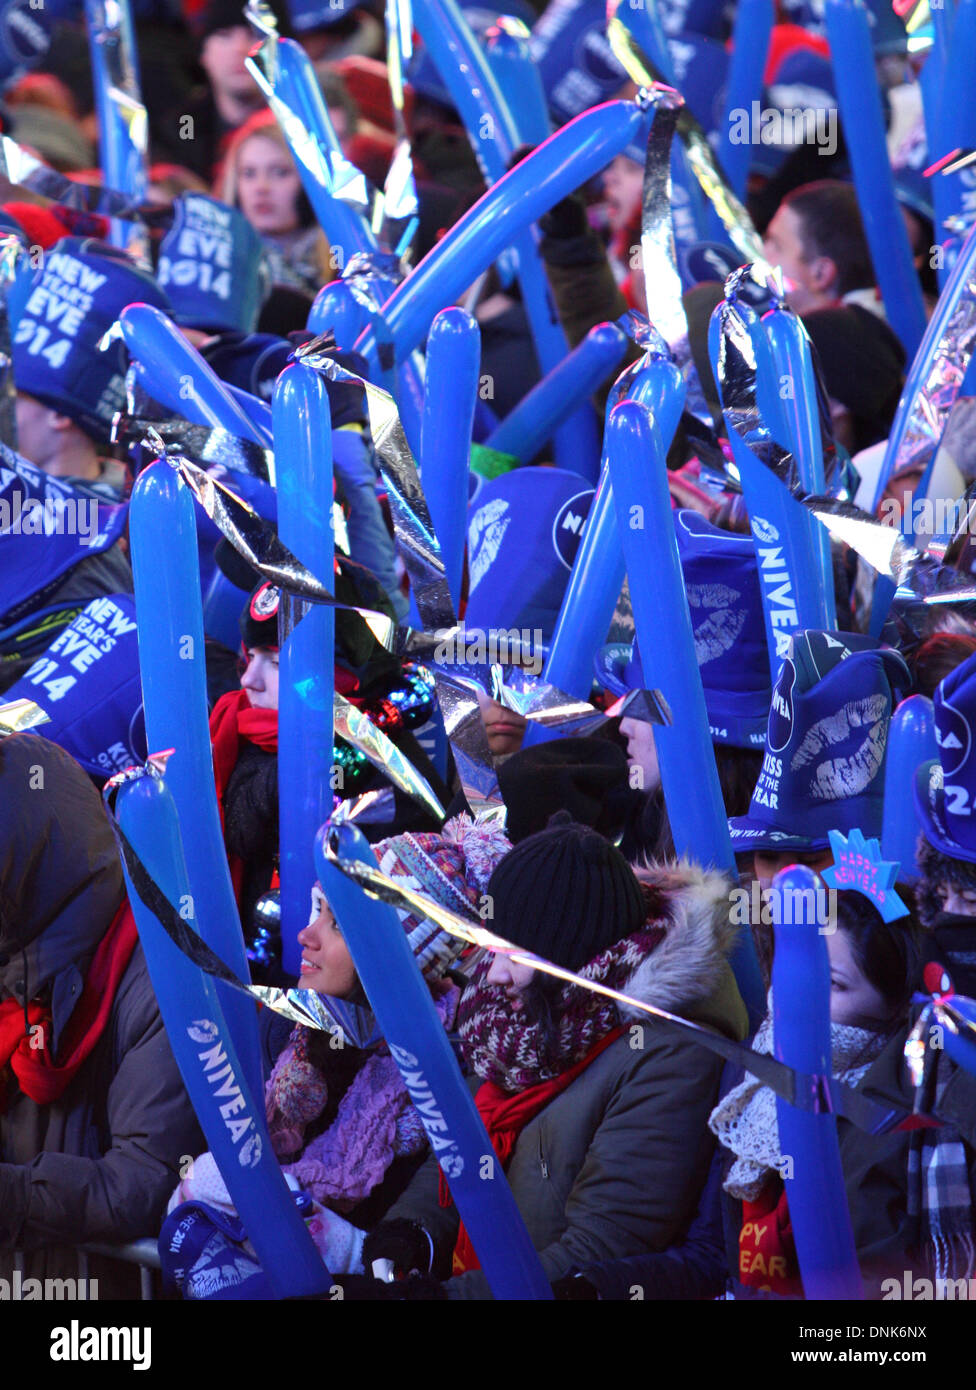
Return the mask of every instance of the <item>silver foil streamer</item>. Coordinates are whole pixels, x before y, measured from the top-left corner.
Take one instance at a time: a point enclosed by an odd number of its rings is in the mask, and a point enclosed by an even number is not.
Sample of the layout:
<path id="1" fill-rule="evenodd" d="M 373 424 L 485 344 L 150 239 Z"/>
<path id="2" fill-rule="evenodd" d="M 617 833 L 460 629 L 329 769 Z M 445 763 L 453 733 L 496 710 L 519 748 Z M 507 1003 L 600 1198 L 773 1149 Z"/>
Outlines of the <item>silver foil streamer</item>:
<path id="1" fill-rule="evenodd" d="M 22 698 L 0 705 L 0 737 L 4 737 L 40 726 L 50 721 L 50 717 L 35 702 Z"/>
<path id="2" fill-rule="evenodd" d="M 924 469 L 934 457 L 944 434 L 952 408 L 961 390 L 970 360 L 976 346 L 976 242 L 966 245 L 960 255 L 970 255 L 968 268 L 962 279 L 959 296 L 943 332 L 938 341 L 930 364 L 918 389 L 910 404 L 907 421 L 896 451 L 890 477 L 911 465 Z"/>
<path id="3" fill-rule="evenodd" d="M 149 226 L 167 228 L 173 224 L 172 208 L 146 203 L 128 194 L 99 185 L 90 185 L 75 181 L 56 171 L 25 149 L 9 136 L 1 136 L 0 142 L 5 170 L 4 176 L 16 187 L 3 193 L 6 200 L 15 198 L 17 189 L 26 190 L 58 204 L 69 220 L 74 213 L 80 220 L 77 235 L 93 235 L 93 229 L 84 222 L 85 215 L 92 213 L 119 219 L 140 222 Z"/>
<path id="4" fill-rule="evenodd" d="M 197 425 L 173 416 L 159 420 L 149 418 L 143 415 L 118 414 L 113 422 L 113 442 L 142 444 L 151 429 L 168 453 L 177 452 L 202 468 L 218 466 L 231 473 L 241 473 L 275 486 L 274 458 L 273 451 L 221 428 Z"/>
<path id="5" fill-rule="evenodd" d="M 129 167 L 125 184 L 133 188 L 140 200 L 145 199 L 148 182 L 148 121 L 146 108 L 143 102 L 137 73 L 131 19 L 128 11 L 115 0 L 87 0 L 85 7 L 94 78 L 117 122 L 127 132 Z M 149 264 L 149 239 L 132 228 L 125 249 Z"/>
<path id="6" fill-rule="evenodd" d="M 443 821 L 447 813 L 428 783 L 405 756 L 369 716 L 336 692 L 334 699 L 334 720 L 336 733 L 360 751 L 396 786 L 430 810 L 436 819 Z"/>
<path id="7" fill-rule="evenodd" d="M 384 185 L 383 196 L 383 215 L 390 222 L 414 217 L 418 210 L 418 199 L 415 184 L 410 140 L 405 120 L 404 71 L 413 51 L 411 0 L 386 0 L 387 72 L 392 107 L 396 145 Z"/>

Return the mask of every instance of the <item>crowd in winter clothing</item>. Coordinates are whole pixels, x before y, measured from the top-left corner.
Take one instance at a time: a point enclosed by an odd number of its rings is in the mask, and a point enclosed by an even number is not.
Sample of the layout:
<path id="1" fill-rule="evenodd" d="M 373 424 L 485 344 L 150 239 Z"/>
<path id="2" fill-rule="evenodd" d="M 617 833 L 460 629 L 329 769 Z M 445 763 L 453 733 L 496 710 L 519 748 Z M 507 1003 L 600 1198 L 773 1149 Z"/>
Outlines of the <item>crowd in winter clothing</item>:
<path id="1" fill-rule="evenodd" d="M 584 682 L 589 725 L 537 717 L 542 661 L 553 651 L 587 526 L 606 498 L 561 442 L 515 456 L 492 447 L 492 431 L 544 376 L 517 278 L 502 260 L 469 286 L 464 302 L 480 329 L 479 400 L 474 412 L 459 619 L 467 634 L 522 633 L 523 649 L 453 685 L 428 648 L 381 636 L 422 626 L 387 449 L 362 388 L 372 366 L 352 345 L 327 339 L 336 537 L 334 663 L 336 700 L 381 732 L 442 808 L 418 800 L 347 724 L 321 774 L 335 809 L 363 829 L 381 875 L 427 902 L 396 906 L 410 949 L 545 1277 L 560 1300 L 804 1298 L 803 1252 L 794 1237 L 775 1092 L 747 1063 L 777 1053 L 776 937 L 767 916 L 735 911 L 797 863 L 834 891 L 821 942 L 829 974 L 831 1076 L 907 1122 L 879 1133 L 839 1114 L 835 1136 L 864 1295 L 878 1300 L 906 1273 L 943 1281 L 975 1278 L 976 1077 L 942 1050 L 918 1048 L 919 995 L 976 995 L 976 627 L 963 601 L 928 606 L 921 623 L 872 622 L 882 587 L 862 548 L 832 539 L 829 624 L 782 634 L 771 658 L 764 586 L 746 507 L 732 470 L 710 472 L 698 421 L 683 415 L 667 454 L 674 537 L 646 535 L 646 564 L 678 563 L 688 608 L 637 634 L 626 582 Z M 271 1285 L 185 1088 L 140 940 L 105 795 L 111 779 L 162 751 L 147 746 L 138 636 L 156 617 L 136 604 L 128 516 L 152 428 L 240 497 L 274 534 L 277 476 L 253 440 L 230 439 L 196 398 L 157 378 L 115 327 L 128 305 L 149 304 L 180 334 L 196 370 L 266 438 L 275 381 L 309 339 L 315 297 L 344 272 L 304 193 L 294 142 L 244 64 L 255 37 L 238 0 L 148 0 L 134 8 L 150 135 L 152 218 L 146 257 L 118 249 L 108 218 L 6 182 L 0 192 L 12 365 L 0 462 L 0 1277 L 63 1277 L 87 1247 L 103 1296 L 135 1297 L 133 1271 L 104 1248 L 157 1237 L 170 1298 L 268 1298 Z M 260 548 L 241 546 L 195 506 L 216 807 L 252 985 L 319 995 L 338 1029 L 259 1011 L 267 1136 L 323 1264 L 348 1298 L 491 1299 L 492 1285 L 372 1002 L 321 881 L 296 942 L 281 935 L 280 662 L 296 603 Z M 829 155 L 758 146 L 746 202 L 812 350 L 824 427 L 848 472 L 849 497 L 889 522 L 924 480 L 918 453 L 874 493 L 909 363 L 879 291 L 843 136 Z M 655 318 L 641 263 L 645 151 L 629 148 L 540 217 L 538 246 L 554 318 L 571 349 L 597 324 Z M 379 188 L 398 145 L 386 74 L 382 6 L 275 7 L 279 28 L 302 39 L 344 159 Z M 83 28 L 67 19 L 54 28 L 42 67 L 7 74 L 3 130 L 58 171 L 93 184 L 97 129 Z M 418 42 L 404 104 L 419 204 L 398 274 L 407 275 L 486 188 L 452 100 Z M 717 868 L 709 846 L 684 843 L 658 741 L 690 715 L 651 690 L 655 651 L 688 621 L 736 876 Z M 875 41 L 896 181 L 930 310 L 938 292 L 925 251 L 935 234 L 914 68 L 901 20 L 878 5 Z M 600 78 L 565 45 L 603 34 L 603 6 L 552 4 L 540 17 L 521 2 L 554 123 L 634 89 L 609 52 Z M 812 7 L 780 4 L 765 88 L 803 81 L 837 114 L 827 47 Z M 707 133 L 728 60 L 729 19 L 716 4 L 671 26 L 692 54 L 686 100 Z M 709 344 L 709 319 L 726 292 L 714 265 L 681 298 L 703 411 L 724 445 L 731 430 Z M 875 892 L 839 873 L 852 843 L 876 866 L 894 803 L 911 823 L 915 850 Z M 922 696 L 938 750 L 896 788 L 890 736 L 900 705 Z M 968 397 L 959 396 L 939 452 L 939 485 L 953 502 L 972 481 Z M 583 406 L 597 428 L 617 378 L 644 353 L 634 340 Z M 443 912 L 489 929 L 511 949 L 489 950 L 448 932 Z M 349 278 L 364 314 L 378 309 L 368 266 Z M 685 1019 L 719 1047 L 660 1025 L 654 1010 Z M 194 1261 L 172 1259 L 192 1227 L 200 1244 Z M 690 761 L 682 770 L 693 793 L 711 771 Z M 203 229 L 222 249 L 204 275 Z M 71 513 L 74 529 L 22 520 Z"/>

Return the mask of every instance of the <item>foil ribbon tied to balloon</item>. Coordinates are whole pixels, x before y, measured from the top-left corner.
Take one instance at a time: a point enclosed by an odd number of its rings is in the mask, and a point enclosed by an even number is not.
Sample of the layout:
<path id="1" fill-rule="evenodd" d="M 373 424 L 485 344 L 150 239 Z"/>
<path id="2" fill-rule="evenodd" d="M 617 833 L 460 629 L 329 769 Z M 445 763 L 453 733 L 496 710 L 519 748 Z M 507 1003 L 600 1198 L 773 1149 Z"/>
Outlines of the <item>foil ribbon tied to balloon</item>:
<path id="1" fill-rule="evenodd" d="M 50 721 L 50 716 L 31 700 L 24 698 L 0 704 L 0 738 L 32 729 Z"/>
<path id="2" fill-rule="evenodd" d="M 106 182 L 123 190 L 141 203 L 147 196 L 148 119 L 140 88 L 131 16 L 126 0 L 85 0 L 85 12 L 89 37 L 98 124 L 102 169 Z M 148 239 L 125 221 L 112 228 L 113 241 L 148 262 Z"/>

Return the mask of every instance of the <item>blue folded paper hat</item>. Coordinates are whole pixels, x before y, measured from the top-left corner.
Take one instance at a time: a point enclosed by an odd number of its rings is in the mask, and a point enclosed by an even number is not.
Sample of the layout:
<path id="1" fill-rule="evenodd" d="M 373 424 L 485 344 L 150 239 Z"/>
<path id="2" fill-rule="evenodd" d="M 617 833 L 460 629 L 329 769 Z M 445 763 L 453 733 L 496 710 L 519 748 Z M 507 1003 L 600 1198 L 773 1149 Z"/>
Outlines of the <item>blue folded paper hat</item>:
<path id="1" fill-rule="evenodd" d="M 879 647 L 873 638 L 848 633 L 808 631 L 795 634 L 774 687 L 762 768 L 747 814 L 728 821 L 734 851 L 828 849 L 830 831 L 860 828 L 867 837 L 880 837 L 883 817 L 884 768 L 890 718 L 898 690 L 910 688 L 911 678 L 902 657 L 892 649 Z"/>
<path id="2" fill-rule="evenodd" d="M 174 220 L 161 245 L 158 266 L 158 280 L 171 299 L 175 321 L 184 326 L 214 332 L 233 330 L 252 333 L 271 287 L 270 267 L 261 237 L 239 210 L 202 193 L 183 193 L 174 202 Z"/>
<path id="3" fill-rule="evenodd" d="M 675 529 L 712 739 L 717 743 L 747 748 L 763 748 L 772 692 L 762 604 L 754 547 L 749 537 L 714 527 L 699 513 L 688 508 L 675 513 Z M 618 695 L 645 685 L 636 645 L 610 644 L 599 650 L 595 662 L 597 680 Z"/>
<path id="4" fill-rule="evenodd" d="M 110 439 L 112 419 L 125 405 L 126 352 L 121 337 L 102 345 L 104 337 L 126 307 L 134 303 L 148 303 L 168 314 L 172 311 L 169 298 L 149 273 L 141 269 L 121 251 L 98 240 L 67 237 L 56 243 L 35 273 L 13 336 L 13 362 L 16 387 L 70 418 L 94 438 L 105 443 Z"/>
<path id="5" fill-rule="evenodd" d="M 147 757 L 134 596 L 130 594 L 115 594 L 94 598 L 58 635 L 44 653 L 8 691 L 5 700 L 24 698 L 36 702 L 50 719 L 38 731 L 71 754 L 91 776 L 107 778 Z"/>
<path id="6" fill-rule="evenodd" d="M 940 750 L 939 759 L 923 762 L 916 773 L 915 802 L 925 839 L 942 854 L 976 864 L 976 750 L 972 733 L 976 730 L 976 657 L 971 657 L 947 676 L 937 687 L 933 699 L 936 740 Z"/>
<path id="7" fill-rule="evenodd" d="M 579 475 L 566 470 L 543 467 L 523 467 L 484 483 L 468 513 L 468 550 L 469 596 L 465 619 L 467 630 L 517 629 L 541 630 L 544 643 L 552 635 L 595 491 Z"/>

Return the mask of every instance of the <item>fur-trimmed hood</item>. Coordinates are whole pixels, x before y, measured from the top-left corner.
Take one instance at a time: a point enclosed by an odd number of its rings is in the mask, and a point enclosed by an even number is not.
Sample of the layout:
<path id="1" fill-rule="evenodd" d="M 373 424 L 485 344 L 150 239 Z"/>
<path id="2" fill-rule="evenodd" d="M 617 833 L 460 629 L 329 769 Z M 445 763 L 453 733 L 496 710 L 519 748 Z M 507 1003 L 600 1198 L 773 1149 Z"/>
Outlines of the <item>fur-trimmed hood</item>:
<path id="1" fill-rule="evenodd" d="M 635 873 L 648 899 L 648 920 L 665 925 L 664 940 L 639 964 L 623 990 L 642 1001 L 673 1013 L 687 1015 L 690 1009 L 700 1017 L 703 1005 L 706 1019 L 726 1026 L 730 1008 L 737 1015 L 746 1016 L 728 961 L 735 944 L 739 929 L 731 922 L 730 891 L 734 885 L 723 874 L 702 868 L 686 860 L 675 863 L 633 865 Z M 629 1020 L 645 1017 L 636 1010 L 620 1007 L 621 1016 Z M 712 1014 L 712 1003 L 721 1017 L 715 1020 L 706 1017 Z M 742 1019 L 734 1019 L 737 1029 Z"/>

